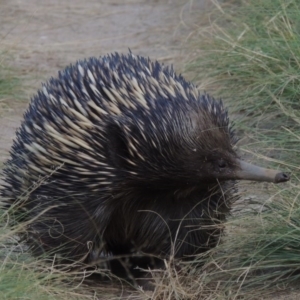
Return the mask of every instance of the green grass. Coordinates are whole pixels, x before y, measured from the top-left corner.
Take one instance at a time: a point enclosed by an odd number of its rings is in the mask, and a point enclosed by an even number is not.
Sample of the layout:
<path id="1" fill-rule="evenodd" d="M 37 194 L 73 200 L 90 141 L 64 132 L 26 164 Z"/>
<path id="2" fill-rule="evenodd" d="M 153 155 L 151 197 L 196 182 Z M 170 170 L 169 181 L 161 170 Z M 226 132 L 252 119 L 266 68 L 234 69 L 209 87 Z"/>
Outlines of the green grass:
<path id="1" fill-rule="evenodd" d="M 193 36 L 192 46 L 198 55 L 188 65 L 186 71 L 194 75 L 194 80 L 199 81 L 201 89 L 223 98 L 236 122 L 237 131 L 243 138 L 240 144 L 242 154 L 250 155 L 270 166 L 292 171 L 291 183 L 275 186 L 258 195 L 258 203 L 245 205 L 245 208 L 261 206 L 268 198 L 262 213 L 245 213 L 234 217 L 229 221 L 230 233 L 213 258 L 216 265 L 222 266 L 222 272 L 226 279 L 221 288 L 234 291 L 240 296 L 248 292 L 248 297 L 280 287 L 280 289 L 300 279 L 300 224 L 299 175 L 300 158 L 299 154 L 300 128 L 299 92 L 300 88 L 300 2 L 295 0 L 288 1 L 278 0 L 246 0 L 242 1 L 224 1 L 223 5 L 215 4 L 215 8 L 208 17 L 210 25 L 205 28 L 201 27 Z M 258 192 L 248 187 L 247 192 L 251 194 Z"/>
<path id="2" fill-rule="evenodd" d="M 198 40 L 202 41 L 198 47 L 201 52 L 200 58 L 194 60 L 189 66 L 188 70 L 194 70 L 197 79 L 201 80 L 207 90 L 214 89 L 231 104 L 232 111 L 239 114 L 239 119 L 243 121 L 247 120 L 247 125 L 256 126 L 263 124 L 267 124 L 268 129 L 277 129 L 279 124 L 287 126 L 298 125 L 300 118 L 298 97 L 300 88 L 300 76 L 299 72 L 300 62 L 300 43 L 299 39 L 300 23 L 300 8 L 296 1 L 267 0 L 263 1 L 255 0 L 253 1 L 236 1 L 240 4 L 230 5 L 225 5 L 214 11 L 211 15 L 211 25 L 207 28 L 199 30 Z"/>
<path id="3" fill-rule="evenodd" d="M 22 98 L 21 96 L 20 85 L 20 80 L 18 79 L 18 75 L 16 70 L 13 70 L 7 66 L 6 61 L 9 57 L 7 53 L 0 50 L 0 114 L 1 114 L 6 111 L 9 107 L 12 101 L 18 100 Z"/>
<path id="4" fill-rule="evenodd" d="M 299 34 L 300 28 L 299 7 L 296 1 L 267 0 L 263 1 L 256 0 L 252 1 L 241 1 L 236 5 L 225 5 L 211 14 L 212 22 L 210 27 L 199 32 L 200 48 L 205 54 L 197 61 L 193 61 L 193 67 L 197 74 L 200 74 L 201 79 L 206 78 L 210 83 L 218 86 L 220 93 L 233 100 L 235 109 L 241 111 L 247 116 L 258 117 L 266 113 L 274 115 L 272 117 L 284 115 L 291 117 L 293 108 L 297 108 L 300 78 L 299 72 L 300 62 Z"/>

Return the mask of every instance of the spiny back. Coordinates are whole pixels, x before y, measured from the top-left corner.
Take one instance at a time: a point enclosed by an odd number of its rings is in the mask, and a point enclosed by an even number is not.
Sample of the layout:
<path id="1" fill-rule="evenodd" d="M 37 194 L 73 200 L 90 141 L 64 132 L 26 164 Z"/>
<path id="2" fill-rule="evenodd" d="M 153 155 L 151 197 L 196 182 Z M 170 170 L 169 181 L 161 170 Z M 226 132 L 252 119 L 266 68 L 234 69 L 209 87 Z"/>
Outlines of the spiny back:
<path id="1" fill-rule="evenodd" d="M 232 169 L 236 168 L 234 150 L 235 136 L 229 124 L 227 113 L 222 103 L 205 94 L 201 96 L 196 87 L 175 74 L 173 69 L 132 54 L 120 55 L 116 54 L 80 61 L 60 72 L 58 78 L 51 78 L 33 98 L 22 123 L 4 169 L 4 183 L 1 192 L 7 205 L 16 204 L 17 208 L 27 212 L 27 219 L 34 219 L 33 223 L 28 227 L 30 243 L 34 249 L 52 250 L 67 245 L 61 252 L 71 260 L 92 253 L 126 253 L 132 249 L 157 254 L 170 254 L 171 241 L 176 237 L 181 241 L 186 240 L 186 244 L 179 246 L 178 256 L 201 252 L 217 242 L 215 235 L 222 228 L 214 228 L 191 232 L 190 226 L 213 225 L 223 219 L 230 207 L 232 185 L 226 185 L 218 181 L 220 161 L 224 161 Z M 141 211 L 152 211 L 143 220 Z M 182 229 L 178 235 L 177 230 L 181 225 Z"/>

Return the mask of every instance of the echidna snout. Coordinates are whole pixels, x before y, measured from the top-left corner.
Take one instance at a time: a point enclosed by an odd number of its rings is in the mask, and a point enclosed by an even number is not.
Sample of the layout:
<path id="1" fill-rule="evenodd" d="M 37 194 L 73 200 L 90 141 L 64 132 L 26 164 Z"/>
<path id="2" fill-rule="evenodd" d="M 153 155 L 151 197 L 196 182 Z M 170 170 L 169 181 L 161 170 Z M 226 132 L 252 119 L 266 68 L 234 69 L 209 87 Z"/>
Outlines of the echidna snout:
<path id="1" fill-rule="evenodd" d="M 263 168 L 247 163 L 243 161 L 240 161 L 239 164 L 240 164 L 240 168 L 239 169 L 236 173 L 236 178 L 234 179 L 239 179 L 257 181 L 261 181 L 277 183 L 285 182 L 289 180 L 290 178 L 289 174 L 283 172 L 279 172 L 276 170 L 267 169 Z"/>

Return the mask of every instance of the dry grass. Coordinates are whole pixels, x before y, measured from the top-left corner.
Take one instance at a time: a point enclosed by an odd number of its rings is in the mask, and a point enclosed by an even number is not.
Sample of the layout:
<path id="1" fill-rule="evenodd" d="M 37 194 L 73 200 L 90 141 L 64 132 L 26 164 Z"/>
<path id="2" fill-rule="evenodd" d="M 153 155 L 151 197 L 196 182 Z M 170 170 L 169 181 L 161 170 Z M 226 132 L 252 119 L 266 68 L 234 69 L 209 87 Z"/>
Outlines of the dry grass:
<path id="1" fill-rule="evenodd" d="M 225 286 L 233 287 L 240 284 L 238 295 L 258 297 L 280 288 L 284 289 L 299 280 L 299 248 L 300 244 L 299 231 L 299 152 L 298 147 L 300 134 L 299 127 L 299 86 L 300 46 L 298 38 L 300 25 L 299 20 L 300 8 L 297 1 L 229 1 L 221 5 L 214 0 L 215 8 L 207 17 L 210 26 L 200 28 L 193 33 L 192 47 L 196 51 L 186 70 L 201 81 L 201 88 L 222 96 L 230 107 L 231 115 L 237 119 L 236 126 L 240 136 L 244 136 L 240 143 L 241 152 L 245 155 L 292 172 L 292 182 L 287 184 L 269 188 L 261 193 L 256 190 L 251 191 L 251 186 L 247 187 L 248 193 L 256 193 L 257 201 L 249 201 L 231 221 L 228 225 L 230 232 L 215 259 L 220 262 L 226 262 L 222 269 L 227 275 L 231 274 Z M 249 210 L 254 212 L 249 215 Z"/>

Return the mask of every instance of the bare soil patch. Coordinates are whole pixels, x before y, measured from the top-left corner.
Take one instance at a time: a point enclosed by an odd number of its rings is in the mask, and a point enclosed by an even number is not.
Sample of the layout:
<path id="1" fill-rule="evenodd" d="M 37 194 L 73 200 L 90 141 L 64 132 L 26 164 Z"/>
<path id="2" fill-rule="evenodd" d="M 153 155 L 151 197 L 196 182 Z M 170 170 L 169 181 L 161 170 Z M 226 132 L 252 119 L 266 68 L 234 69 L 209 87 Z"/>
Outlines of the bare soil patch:
<path id="1" fill-rule="evenodd" d="M 135 0 L 123 1 L 119 0 L 109 1 L 90 0 L 86 1 L 64 1 L 54 0 L 46 1 L 30 0 L 26 1 L 10 0 L 3 0 L 0 5 L 0 38 L 2 45 L 15 58 L 7 63 L 21 72 L 21 77 L 26 88 L 23 92 L 24 98 L 28 100 L 44 80 L 52 76 L 56 76 L 58 70 L 79 59 L 92 56 L 98 56 L 115 51 L 126 53 L 129 48 L 136 54 L 142 55 L 168 63 L 175 63 L 176 70 L 180 69 L 180 61 L 184 55 L 182 47 L 197 17 L 196 11 L 206 9 L 208 0 L 197 1 L 163 0 L 159 1 Z M 28 102 L 24 103 L 9 99 L 8 105 L 11 109 L 0 116 L 0 160 L 3 161 L 11 145 L 15 130 L 19 126 L 22 114 Z"/>

